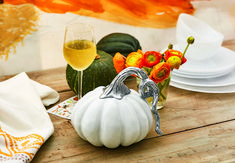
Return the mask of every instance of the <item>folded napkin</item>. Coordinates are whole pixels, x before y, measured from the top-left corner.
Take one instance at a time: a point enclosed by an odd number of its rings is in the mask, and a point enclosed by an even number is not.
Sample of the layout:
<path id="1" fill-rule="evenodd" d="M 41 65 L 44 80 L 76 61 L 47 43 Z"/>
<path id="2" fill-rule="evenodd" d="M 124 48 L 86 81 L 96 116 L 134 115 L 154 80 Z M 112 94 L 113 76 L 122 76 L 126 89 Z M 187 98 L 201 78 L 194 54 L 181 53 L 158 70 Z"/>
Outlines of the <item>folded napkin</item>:
<path id="1" fill-rule="evenodd" d="M 54 103 L 58 101 L 59 97 L 58 93 L 49 87 L 36 82 L 28 78 L 27 73 L 21 73 L 6 81 L 0 82 L 0 161 L 13 162 L 30 162 L 43 143 L 51 136 L 54 131 L 53 125 L 47 112 L 44 106 L 45 104 L 47 106 Z"/>

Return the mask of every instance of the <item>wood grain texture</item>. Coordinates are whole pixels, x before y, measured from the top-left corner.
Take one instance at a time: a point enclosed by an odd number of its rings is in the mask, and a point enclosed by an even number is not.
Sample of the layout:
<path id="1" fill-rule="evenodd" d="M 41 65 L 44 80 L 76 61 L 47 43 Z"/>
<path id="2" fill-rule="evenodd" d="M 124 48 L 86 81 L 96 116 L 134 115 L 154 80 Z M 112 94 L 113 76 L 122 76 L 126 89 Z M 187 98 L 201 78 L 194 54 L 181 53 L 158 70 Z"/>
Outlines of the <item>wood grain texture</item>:
<path id="1" fill-rule="evenodd" d="M 167 102 L 165 108 L 159 111 L 161 119 L 161 129 L 165 135 L 160 137 L 155 132 L 153 128 L 144 140 L 138 143 L 128 147 L 120 147 L 111 150 L 104 147 L 95 147 L 79 138 L 71 124 L 70 120 L 65 119 L 49 114 L 55 129 L 53 134 L 45 143 L 38 152 L 32 162 L 34 163 L 41 162 L 112 162 L 199 162 L 235 162 L 235 100 L 235 93 L 221 94 L 216 94 L 202 93 L 184 90 L 173 87 L 170 87 Z M 66 82 L 65 73 L 65 67 L 55 69 L 30 72 L 26 73 L 31 79 L 48 86 L 59 92 L 60 96 L 60 100 L 57 104 L 75 95 L 70 89 Z M 136 89 L 136 84 L 135 80 L 131 79 L 125 82 L 129 88 Z M 223 45 L 235 51 L 234 41 L 226 41 Z M 13 75 L 0 77 L 0 81 L 4 81 Z M 47 107 L 48 109 L 54 105 Z"/>
<path id="2" fill-rule="evenodd" d="M 234 51 L 235 51 L 235 40 L 234 39 L 232 40 L 227 40 L 223 42 L 222 46 Z"/>
<path id="3" fill-rule="evenodd" d="M 165 108 L 159 111 L 161 118 L 161 126 L 164 136 L 160 137 L 156 134 L 153 128 L 144 140 L 129 147 L 122 147 L 112 150 L 102 147 L 95 147 L 81 139 L 77 134 L 72 126 L 70 121 L 50 114 L 50 116 L 55 128 L 55 132 L 40 149 L 33 160 L 33 162 L 82 162 L 86 161 L 101 162 L 130 162 L 189 162 L 194 159 L 197 162 L 209 162 L 212 160 L 216 162 L 223 161 L 233 161 L 234 155 L 233 151 L 235 146 L 234 133 L 235 112 L 234 105 L 235 94 L 211 94 L 188 91 L 172 87 L 170 87 L 167 103 Z M 63 80 L 64 75 L 64 68 L 60 68 L 47 71 L 27 73 L 30 78 L 42 83 L 50 86 L 60 92 L 60 99 L 59 103 L 70 97 L 74 96 L 74 92 L 70 91 L 65 80 Z M 125 83 L 132 89 L 136 89 L 136 85 L 135 80 L 130 80 Z M 57 80 L 60 82 L 52 82 Z"/>
<path id="4" fill-rule="evenodd" d="M 235 154 L 235 139 L 234 135 L 235 131 L 235 121 L 229 121 L 229 122 L 207 126 L 200 128 L 168 135 L 156 138 L 146 139 L 128 147 L 119 147 L 115 149 L 108 149 L 104 147 L 95 147 L 82 140 L 75 134 L 70 132 L 72 130 L 65 122 L 63 129 L 69 131 L 54 135 L 44 144 L 32 162 L 71 162 L 175 162 L 215 162 L 222 162 L 220 161 L 234 162 Z"/>
<path id="5" fill-rule="evenodd" d="M 54 89 L 59 92 L 63 91 L 67 91 L 70 90 L 70 89 L 66 81 L 66 68 L 64 67 L 60 67 L 62 68 L 58 68 L 46 70 L 42 70 L 30 72 L 26 72 L 30 79 L 34 80 L 40 83 L 48 86 Z M 8 79 L 16 75 L 5 75 L 7 76 L 2 76 L 0 77 L 0 81 L 3 81 Z"/>

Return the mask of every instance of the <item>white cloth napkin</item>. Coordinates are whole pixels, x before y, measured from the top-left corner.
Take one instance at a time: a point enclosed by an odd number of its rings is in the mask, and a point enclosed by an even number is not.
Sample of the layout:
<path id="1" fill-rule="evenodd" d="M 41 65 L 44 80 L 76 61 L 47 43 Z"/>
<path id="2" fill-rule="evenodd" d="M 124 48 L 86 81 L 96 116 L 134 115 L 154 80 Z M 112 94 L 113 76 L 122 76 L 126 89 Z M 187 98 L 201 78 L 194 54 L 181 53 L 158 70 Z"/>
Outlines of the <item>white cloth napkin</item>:
<path id="1" fill-rule="evenodd" d="M 23 72 L 8 80 L 0 82 L 0 161 L 13 162 L 30 162 L 43 143 L 51 136 L 54 131 L 54 128 L 49 116 L 44 106 L 45 105 L 47 106 L 54 103 L 58 101 L 60 95 L 54 90 L 49 87 L 36 82 L 28 78 L 28 76 Z"/>

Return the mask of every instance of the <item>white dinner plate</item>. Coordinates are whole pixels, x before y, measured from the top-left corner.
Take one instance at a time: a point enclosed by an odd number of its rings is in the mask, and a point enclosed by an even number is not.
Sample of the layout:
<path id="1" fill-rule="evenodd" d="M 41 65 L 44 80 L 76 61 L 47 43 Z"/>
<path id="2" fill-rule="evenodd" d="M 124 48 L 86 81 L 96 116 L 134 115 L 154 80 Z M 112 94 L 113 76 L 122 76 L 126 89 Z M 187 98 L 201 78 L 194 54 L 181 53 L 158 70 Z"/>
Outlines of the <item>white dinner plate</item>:
<path id="1" fill-rule="evenodd" d="M 196 75 L 200 76 L 215 75 L 219 75 L 217 74 L 223 75 L 231 71 L 231 70 L 235 65 L 235 52 L 226 48 L 222 47 L 218 50 L 218 51 L 216 55 L 210 59 L 201 61 L 195 61 L 188 59 L 188 60 L 185 64 L 180 67 L 180 69 L 175 71 L 175 73 L 183 75 L 187 75 L 191 76 Z M 187 55 L 190 55 L 190 53 L 186 53 L 185 57 L 187 58 Z M 182 50 L 177 47 L 177 44 L 174 49 L 177 49 Z"/>
<path id="2" fill-rule="evenodd" d="M 233 69 L 230 73 L 219 77 L 212 78 L 200 79 L 180 77 L 176 75 L 172 74 L 171 81 L 181 84 L 193 86 L 206 87 L 215 87 L 222 86 L 235 85 L 235 69 Z"/>
<path id="3" fill-rule="evenodd" d="M 174 70 L 172 73 L 174 76 L 182 77 L 182 78 L 197 79 L 207 79 L 219 77 L 224 75 L 228 73 L 231 73 L 231 71 L 218 73 L 216 74 L 201 75 L 189 75 L 178 73 Z"/>
<path id="4" fill-rule="evenodd" d="M 172 81 L 170 83 L 171 87 L 172 86 L 183 89 L 191 91 L 199 92 L 208 93 L 235 93 L 235 85 L 224 86 L 218 87 L 205 87 L 193 86 L 182 84 Z"/>

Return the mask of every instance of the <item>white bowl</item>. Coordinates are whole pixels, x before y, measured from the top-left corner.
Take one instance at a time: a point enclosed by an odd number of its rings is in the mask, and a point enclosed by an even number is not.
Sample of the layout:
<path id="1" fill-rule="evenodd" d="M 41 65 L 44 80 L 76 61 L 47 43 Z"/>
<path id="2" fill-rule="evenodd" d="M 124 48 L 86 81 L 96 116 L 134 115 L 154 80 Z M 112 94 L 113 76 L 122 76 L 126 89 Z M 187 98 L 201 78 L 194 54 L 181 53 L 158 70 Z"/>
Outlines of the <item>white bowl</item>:
<path id="1" fill-rule="evenodd" d="M 219 50 L 223 41 L 224 36 L 220 33 L 216 31 L 207 24 L 193 16 L 186 14 L 180 14 L 180 15 L 177 22 L 176 31 L 176 36 L 177 44 L 179 45 L 180 49 L 184 49 L 186 47 L 187 43 L 187 38 L 192 35 L 195 39 L 194 44 L 190 45 L 186 53 L 186 58 L 193 60 L 205 60 L 210 58 L 217 54 L 216 52 Z"/>

